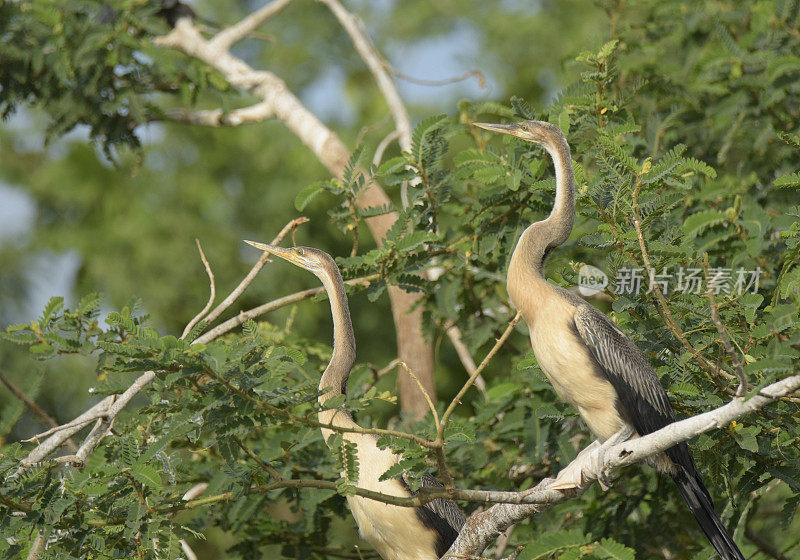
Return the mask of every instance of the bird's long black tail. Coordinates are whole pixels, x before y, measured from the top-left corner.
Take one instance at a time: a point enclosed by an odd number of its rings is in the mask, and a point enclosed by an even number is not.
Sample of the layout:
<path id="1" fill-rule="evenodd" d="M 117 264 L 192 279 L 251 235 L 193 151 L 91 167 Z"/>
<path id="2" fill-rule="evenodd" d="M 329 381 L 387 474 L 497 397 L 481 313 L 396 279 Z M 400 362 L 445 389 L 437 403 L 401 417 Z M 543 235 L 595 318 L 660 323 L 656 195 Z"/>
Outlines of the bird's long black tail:
<path id="1" fill-rule="evenodd" d="M 710 496 L 702 481 L 697 473 L 688 472 L 685 468 L 679 467 L 672 477 L 676 484 L 681 495 L 703 531 L 718 553 L 723 560 L 744 560 L 744 557 L 716 513 Z"/>

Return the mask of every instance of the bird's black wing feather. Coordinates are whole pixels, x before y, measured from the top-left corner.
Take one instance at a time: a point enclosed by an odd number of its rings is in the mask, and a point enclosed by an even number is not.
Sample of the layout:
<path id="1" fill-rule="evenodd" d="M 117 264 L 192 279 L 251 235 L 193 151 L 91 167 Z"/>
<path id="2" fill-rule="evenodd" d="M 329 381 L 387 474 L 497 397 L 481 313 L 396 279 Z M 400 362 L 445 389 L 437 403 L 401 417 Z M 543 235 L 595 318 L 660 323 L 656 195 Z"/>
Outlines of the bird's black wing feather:
<path id="1" fill-rule="evenodd" d="M 457 534 L 465 523 L 467 518 L 459 507 L 453 500 L 445 499 L 435 499 L 422 506 L 427 508 L 445 520 L 450 527 L 452 527 Z M 442 488 L 443 486 L 436 478 L 429 474 L 425 474 L 420 477 L 421 486 Z"/>
<path id="2" fill-rule="evenodd" d="M 605 377 L 611 382 L 618 396 L 626 418 L 641 436 L 659 429 L 674 421 L 674 414 L 666 393 L 661 385 L 657 376 L 639 349 L 610 319 L 590 305 L 585 304 L 578 307 L 575 313 L 574 321 L 577 334 L 587 347 Z"/>
<path id="3" fill-rule="evenodd" d="M 624 415 L 640 435 L 651 433 L 674 421 L 674 414 L 666 393 L 660 383 L 656 374 L 638 348 L 610 319 L 590 305 L 582 303 L 576 311 L 574 321 L 577 334 L 587 346 L 599 369 L 612 384 L 618 396 Z M 676 483 L 683 498 L 702 529 L 723 560 L 744 560 L 743 556 L 714 510 L 713 502 L 702 480 L 686 443 L 682 442 L 666 451 L 667 455 L 678 468 L 669 473 Z"/>
<path id="4" fill-rule="evenodd" d="M 611 383 L 618 396 L 622 414 L 631 424 L 639 435 L 651 433 L 664 427 L 676 419 L 667 395 L 654 371 L 638 347 L 609 318 L 589 304 L 578 305 L 574 318 L 576 333 L 588 348 L 600 371 Z M 696 472 L 696 467 L 686 444 L 681 443 L 665 452 L 673 462 L 685 468 L 690 472 Z"/>
<path id="5" fill-rule="evenodd" d="M 459 507 L 453 500 L 445 499 L 435 499 L 416 509 L 417 516 L 424 525 L 437 532 L 436 552 L 439 557 L 443 556 L 455 540 L 466 521 L 466 517 Z M 425 474 L 420 477 L 421 486 L 442 488 L 443 486 L 436 478 L 429 474 Z M 408 489 L 406 481 L 401 477 L 402 484 Z"/>

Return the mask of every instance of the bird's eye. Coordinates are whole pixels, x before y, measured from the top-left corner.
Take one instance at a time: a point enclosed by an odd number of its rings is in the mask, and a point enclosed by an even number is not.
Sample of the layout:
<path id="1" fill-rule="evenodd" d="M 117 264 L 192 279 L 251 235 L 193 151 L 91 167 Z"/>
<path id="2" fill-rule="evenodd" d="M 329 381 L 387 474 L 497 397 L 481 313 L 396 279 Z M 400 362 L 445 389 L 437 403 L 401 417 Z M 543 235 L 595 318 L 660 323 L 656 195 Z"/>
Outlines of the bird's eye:
<path id="1" fill-rule="evenodd" d="M 296 247 L 295 249 L 295 253 L 299 256 L 303 256 L 304 252 L 302 248 L 300 247 Z"/>

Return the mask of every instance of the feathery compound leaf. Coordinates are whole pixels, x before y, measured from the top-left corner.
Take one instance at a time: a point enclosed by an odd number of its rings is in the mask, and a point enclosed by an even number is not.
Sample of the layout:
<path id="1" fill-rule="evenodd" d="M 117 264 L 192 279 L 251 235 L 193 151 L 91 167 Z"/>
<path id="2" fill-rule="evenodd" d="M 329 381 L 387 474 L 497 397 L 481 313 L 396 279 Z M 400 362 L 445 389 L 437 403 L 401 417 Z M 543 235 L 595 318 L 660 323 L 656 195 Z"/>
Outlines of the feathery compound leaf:
<path id="1" fill-rule="evenodd" d="M 242 326 L 243 334 L 247 337 L 253 339 L 257 336 L 258 332 L 258 326 L 256 322 L 252 319 L 248 319 Z"/>
<path id="2" fill-rule="evenodd" d="M 711 178 L 716 178 L 717 174 L 713 168 L 707 164 L 694 158 L 685 158 L 678 164 L 675 170 L 676 173 L 683 174 L 692 171 L 705 175 Z"/>
<path id="3" fill-rule="evenodd" d="M 774 186 L 780 188 L 787 188 L 796 187 L 800 186 L 800 173 L 792 173 L 792 174 L 779 177 L 774 181 Z"/>
<path id="4" fill-rule="evenodd" d="M 324 183 L 320 182 L 316 182 L 301 189 L 296 196 L 294 202 L 295 208 L 299 211 L 303 211 L 313 198 L 325 189 Z"/>
<path id="5" fill-rule="evenodd" d="M 514 110 L 515 116 L 517 116 L 527 120 L 531 120 L 534 119 L 533 111 L 528 103 L 523 99 L 512 95 L 511 101 L 512 107 Z"/>
<path id="6" fill-rule="evenodd" d="M 418 165 L 422 162 L 425 156 L 425 145 L 427 137 L 444 126 L 448 119 L 447 115 L 434 115 L 423 120 L 416 126 L 412 134 L 412 160 Z"/>
<path id="7" fill-rule="evenodd" d="M 633 550 L 609 538 L 603 538 L 599 543 L 594 544 L 594 555 L 600 557 L 598 558 L 613 560 L 635 560 L 635 554 Z"/>
<path id="8" fill-rule="evenodd" d="M 701 234 L 705 229 L 723 223 L 727 217 L 723 212 L 715 210 L 706 210 L 689 216 L 682 226 L 684 232 L 689 238 L 694 238 Z"/>
<path id="9" fill-rule="evenodd" d="M 637 172 L 639 171 L 639 166 L 635 158 L 634 158 L 627 153 L 626 149 L 618 144 L 611 138 L 605 135 L 602 135 L 597 137 L 599 141 L 606 150 L 608 155 L 628 171 Z"/>
<path id="10" fill-rule="evenodd" d="M 351 186 L 354 184 L 361 174 L 360 169 L 361 162 L 363 158 L 365 150 L 365 145 L 362 143 L 356 147 L 356 148 L 352 153 L 343 171 L 342 180 L 345 185 Z"/>
<path id="11" fill-rule="evenodd" d="M 55 314 L 63 308 L 63 297 L 51 297 L 46 305 L 39 323 L 41 329 L 45 329 L 52 319 Z"/>
<path id="12" fill-rule="evenodd" d="M 549 532 L 540 534 L 536 541 L 526 547 L 518 558 L 521 560 L 538 560 L 546 558 L 552 554 L 569 549 L 581 547 L 589 543 L 591 539 L 579 530 Z"/>
<path id="13" fill-rule="evenodd" d="M 131 466 L 131 472 L 136 479 L 147 487 L 158 490 L 162 488 L 162 481 L 157 469 L 153 465 L 137 463 Z"/>

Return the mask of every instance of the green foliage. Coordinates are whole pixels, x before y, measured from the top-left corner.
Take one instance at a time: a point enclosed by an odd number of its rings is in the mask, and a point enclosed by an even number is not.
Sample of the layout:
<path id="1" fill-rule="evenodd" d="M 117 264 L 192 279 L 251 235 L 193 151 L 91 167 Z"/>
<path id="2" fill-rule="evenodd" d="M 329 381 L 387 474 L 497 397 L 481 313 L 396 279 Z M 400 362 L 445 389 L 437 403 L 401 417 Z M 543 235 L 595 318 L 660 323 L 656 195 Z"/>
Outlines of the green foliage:
<path id="1" fill-rule="evenodd" d="M 4 3 L 0 9 L 0 33 L 4 41 L 3 51 L 5 63 L 0 71 L 0 86 L 3 91 L 0 110 L 4 119 L 22 105 L 36 106 L 47 112 L 50 118 L 50 138 L 59 137 L 79 125 L 90 126 L 90 136 L 100 144 L 109 156 L 116 145 L 140 147 L 140 140 L 135 131 L 137 126 L 163 116 L 163 110 L 146 96 L 156 93 L 170 94 L 180 98 L 183 103 L 193 103 L 204 89 L 223 91 L 231 88 L 221 76 L 196 63 L 178 64 L 175 56 L 149 43 L 150 37 L 168 32 L 166 21 L 159 16 L 160 3 L 143 0 L 109 3 L 81 0 L 54 3 L 46 0 L 21 3 Z"/>
<path id="2" fill-rule="evenodd" d="M 647 354 L 681 417 L 697 414 L 727 402 L 736 387 L 729 353 L 721 346 L 706 296 L 669 287 L 663 294 L 670 324 L 644 270 L 640 293 L 615 293 L 622 270 L 644 269 L 643 245 L 655 273 L 728 269 L 732 282 L 716 296 L 720 317 L 755 389 L 796 370 L 800 351 L 800 213 L 796 198 L 800 153 L 796 122 L 800 98 L 797 2 L 601 2 L 612 28 L 593 46 L 585 34 L 561 32 L 591 18 L 568 1 L 541 8 L 547 16 L 571 9 L 562 26 L 548 21 L 541 34 L 524 33 L 525 50 L 512 40 L 523 18 L 483 17 L 486 33 L 503 37 L 515 75 L 504 90 L 521 94 L 508 104 L 461 102 L 455 115 L 420 118 L 408 153 L 390 152 L 381 165 L 369 166 L 374 137 L 354 150 L 342 180 L 319 179 L 306 159 L 287 157 L 280 141 L 263 145 L 264 130 L 216 131 L 187 174 L 147 170 L 116 192 L 107 187 L 119 177 L 85 162 L 95 155 L 75 149 L 58 170 L 42 176 L 40 156 L 4 160 L 18 183 L 31 170 L 31 189 L 40 199 L 44 232 L 37 246 L 69 248 L 74 235 L 101 245 L 81 245 L 85 277 L 130 296 L 151 278 L 162 287 L 145 301 L 152 321 L 134 305 L 107 304 L 102 320 L 99 295 L 87 296 L 74 305 L 53 297 L 39 318 L 7 328 L 1 338 L 28 352 L 38 365 L 61 369 L 73 358 L 97 375 L 93 395 L 119 394 L 144 370 L 158 371 L 157 378 L 120 416 L 84 469 L 50 460 L 15 477 L 16 467 L 32 445 L 17 443 L 24 406 L 14 400 L 1 411 L 0 556 L 24 557 L 32 529 L 51 539 L 44 557 L 179 557 L 181 540 L 223 533 L 229 557 L 333 557 L 340 549 L 350 554 L 353 522 L 343 503 L 357 489 L 360 466 L 353 444 L 338 434 L 325 444 L 315 423 L 319 376 L 331 349 L 295 334 L 313 328 L 315 340 L 328 338 L 327 304 L 304 306 L 282 326 L 248 320 L 240 333 L 205 344 L 191 344 L 206 326 L 201 323 L 183 341 L 170 334 L 205 296 L 205 278 L 169 251 L 168 241 L 207 232 L 217 245 L 218 276 L 232 283 L 244 266 L 232 246 L 279 222 L 269 207 L 292 207 L 315 216 L 312 246 L 331 238 L 345 277 L 379 273 L 382 278 L 353 300 L 360 360 L 384 364 L 394 357 L 384 288 L 393 285 L 420 292 L 435 342 L 448 321 L 458 324 L 472 356 L 482 357 L 505 327 L 511 305 L 504 287 L 506 265 L 521 230 L 550 211 L 556 187 L 547 154 L 518 139 L 493 135 L 469 126 L 469 122 L 539 118 L 558 124 L 570 140 L 578 185 L 577 220 L 571 239 L 548 259 L 547 277 L 557 285 L 575 287 L 580 263 L 593 264 L 608 273 L 610 304 L 598 303 Z M 105 24 L 96 19 L 100 3 L 5 4 L 0 11 L 7 63 L 0 72 L 5 113 L 23 104 L 44 109 L 55 137 L 82 123 L 101 144 L 136 143 L 135 126 L 162 114 L 163 92 L 187 105 L 220 94 L 224 106 L 240 99 L 203 66 L 153 48 L 148 39 L 167 30 L 150 3 L 132 2 Z M 592 439 L 574 411 L 559 400 L 531 354 L 523 327 L 486 369 L 487 397 L 470 391 L 444 431 L 446 459 L 459 487 L 521 490 L 553 475 Z M 526 545 L 521 558 L 634 559 L 663 554 L 678 558 L 708 555 L 709 547 L 672 488 L 647 468 L 630 468 L 610 493 L 592 488 L 580 498 L 537 515 L 514 530 L 510 545 Z M 800 499 L 797 404 L 787 399 L 690 443 L 725 524 L 767 536 L 788 558 L 797 553 L 796 514 Z M 346 407 L 364 425 L 383 426 L 394 412 L 390 378 L 378 379 L 376 366 L 360 362 L 351 376 L 349 396 L 325 405 Z M 320 42 L 299 47 L 277 30 L 272 60 L 299 81 L 313 72 L 301 58 L 312 48 L 347 61 L 329 27 L 313 11 L 296 19 Z M 570 81 L 551 102 L 540 102 L 539 74 L 523 66 L 541 47 L 530 38 L 551 36 L 560 33 L 546 48 L 576 52 L 565 67 Z M 403 456 L 382 478 L 403 477 L 413 490 L 435 463 L 427 450 L 405 438 L 381 436 L 378 444 Z M 393 211 L 399 216 L 379 249 L 364 241 L 364 219 Z M 389 191 L 396 204 L 363 210 L 353 204 L 370 178 Z M 439 386 L 463 380 L 462 368 L 441 344 Z M 416 3 L 395 27 L 429 29 L 430 3 Z M 39 398 L 50 379 L 36 369 L 20 384 L 26 396 Z M 739 294 L 735 289 L 737 271 L 761 270 L 757 291 Z M 416 425 L 393 421 L 392 427 L 430 438 L 435 430 L 429 418 Z M 333 482 L 333 488 L 283 487 L 280 479 Z M 358 107 L 376 123 L 386 111 L 379 99 Z M 123 211 L 109 213 L 110 227 L 92 223 L 104 202 Z M 198 500 L 182 500 L 184 494 L 201 481 L 209 486 Z M 196 147 L 193 136 L 171 132 L 170 141 Z M 478 4 L 465 2 L 464 18 L 481 19 Z M 168 163 L 183 157 L 181 151 L 158 145 Z M 422 281 L 418 272 L 435 264 L 441 275 Z M 249 185 L 269 182 L 271 199 Z M 760 553 L 742 536 L 745 555 Z M 228 159 L 251 174 L 231 173 Z M 245 185 L 240 203 L 234 202 L 237 183 Z M 127 220 L 133 209 L 147 219 Z"/>

